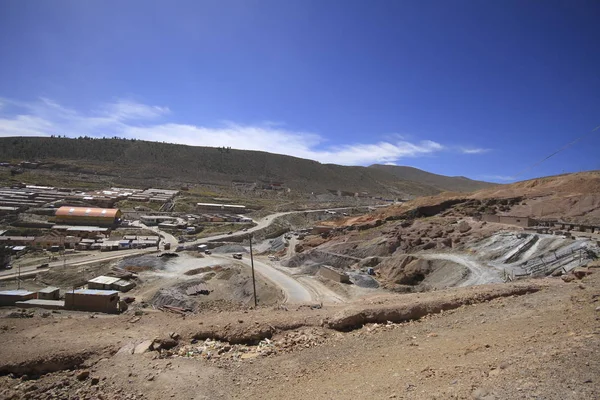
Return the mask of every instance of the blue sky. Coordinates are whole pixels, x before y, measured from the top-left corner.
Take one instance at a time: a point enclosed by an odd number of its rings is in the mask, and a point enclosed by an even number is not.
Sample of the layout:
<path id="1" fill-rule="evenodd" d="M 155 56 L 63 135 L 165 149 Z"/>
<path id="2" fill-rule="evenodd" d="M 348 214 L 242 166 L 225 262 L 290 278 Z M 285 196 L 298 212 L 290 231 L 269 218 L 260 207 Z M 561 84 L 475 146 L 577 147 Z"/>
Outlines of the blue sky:
<path id="1" fill-rule="evenodd" d="M 600 124 L 600 3 L 593 1 L 354 1 L 313 0 L 171 1 L 64 1 L 2 0 L 0 8 L 0 136 L 65 134 L 69 136 L 119 136 L 170 142 L 261 150 L 347 165 L 386 163 L 415 166 L 432 172 L 502 182 Z M 600 129 L 539 166 L 521 175 L 518 179 L 600 168 Z"/>

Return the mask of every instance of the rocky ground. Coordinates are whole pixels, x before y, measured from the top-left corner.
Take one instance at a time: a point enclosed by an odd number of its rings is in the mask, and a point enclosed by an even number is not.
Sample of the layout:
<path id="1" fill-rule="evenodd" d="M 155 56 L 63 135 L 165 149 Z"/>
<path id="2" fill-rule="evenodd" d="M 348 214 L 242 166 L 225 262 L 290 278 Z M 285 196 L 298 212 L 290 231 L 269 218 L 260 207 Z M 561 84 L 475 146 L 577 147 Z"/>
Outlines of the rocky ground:
<path id="1" fill-rule="evenodd" d="M 4 310 L 0 325 L 0 399 L 63 399 L 219 399 L 242 398 L 322 399 L 369 398 L 444 399 L 448 398 L 481 399 L 593 399 L 600 395 L 600 271 L 591 269 L 568 279 L 557 278 L 401 295 L 387 295 L 347 305 L 322 308 L 318 305 L 268 308 L 235 312 L 209 312 L 184 317 L 156 312 L 91 317 L 85 313 L 19 312 Z"/>

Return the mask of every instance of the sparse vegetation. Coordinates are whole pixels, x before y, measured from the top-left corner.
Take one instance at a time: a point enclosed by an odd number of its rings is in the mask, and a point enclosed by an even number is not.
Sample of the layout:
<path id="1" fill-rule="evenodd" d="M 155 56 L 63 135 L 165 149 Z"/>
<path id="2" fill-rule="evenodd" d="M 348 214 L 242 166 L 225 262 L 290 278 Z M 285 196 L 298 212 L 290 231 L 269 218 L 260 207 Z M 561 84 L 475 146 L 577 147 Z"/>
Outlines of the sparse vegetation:
<path id="1" fill-rule="evenodd" d="M 266 190 L 266 197 L 276 196 L 282 198 L 302 194 L 335 192 L 341 190 L 348 194 L 363 192 L 389 198 L 405 198 L 415 196 L 438 194 L 441 190 L 448 190 L 448 185 L 443 188 L 407 179 L 402 179 L 378 168 L 350 167 L 331 164 L 322 164 L 314 161 L 270 153 L 230 149 L 226 152 L 218 148 L 199 147 L 114 138 L 95 139 L 87 137 L 72 139 L 61 137 L 10 137 L 0 139 L 0 159 L 16 164 L 24 160 L 40 161 L 38 169 L 28 170 L 12 179 L 38 183 L 48 170 L 67 180 L 70 186 L 93 187 L 100 182 L 142 187 L 159 184 L 163 187 L 179 187 L 183 184 L 212 185 L 216 188 L 211 190 L 190 188 L 190 192 L 200 197 L 214 197 L 224 191 L 236 192 L 238 197 L 244 197 L 254 182 L 259 185 L 268 185 L 273 182 L 282 182 L 292 192 Z M 471 182 L 474 186 L 470 190 L 480 187 L 480 183 L 464 179 L 454 190 L 465 190 L 464 184 Z M 252 182 L 247 186 L 233 187 L 233 181 Z M 49 184 L 60 186 L 66 182 L 53 182 Z M 5 180 L 11 180 L 10 175 L 7 171 Z"/>

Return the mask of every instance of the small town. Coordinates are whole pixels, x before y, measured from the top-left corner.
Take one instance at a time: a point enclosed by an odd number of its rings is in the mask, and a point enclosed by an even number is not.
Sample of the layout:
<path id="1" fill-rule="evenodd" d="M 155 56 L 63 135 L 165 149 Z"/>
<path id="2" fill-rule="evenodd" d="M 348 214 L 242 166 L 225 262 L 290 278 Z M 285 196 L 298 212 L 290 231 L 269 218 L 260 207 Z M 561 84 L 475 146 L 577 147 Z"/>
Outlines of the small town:
<path id="1" fill-rule="evenodd" d="M 0 400 L 364 400 L 575 400 L 600 399 L 600 54 L 600 2 L 446 1 L 288 0 L 284 1 L 1 0 L 0 13 Z"/>

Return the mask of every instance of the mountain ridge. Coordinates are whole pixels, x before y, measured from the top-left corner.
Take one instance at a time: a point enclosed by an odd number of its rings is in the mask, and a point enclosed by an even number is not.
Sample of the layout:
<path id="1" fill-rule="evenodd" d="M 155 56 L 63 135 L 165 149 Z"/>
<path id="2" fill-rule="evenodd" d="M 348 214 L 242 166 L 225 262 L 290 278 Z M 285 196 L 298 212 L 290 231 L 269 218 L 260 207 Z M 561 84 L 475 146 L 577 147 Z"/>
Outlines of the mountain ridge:
<path id="1" fill-rule="evenodd" d="M 374 164 L 368 167 L 378 169 L 394 175 L 401 179 L 417 182 L 421 182 L 428 185 L 447 191 L 470 192 L 498 185 L 493 183 L 474 180 L 461 176 L 446 176 L 425 171 L 414 167 L 404 166 Z"/>
<path id="2" fill-rule="evenodd" d="M 53 137 L 0 137 L 0 159 L 14 164 L 24 160 L 41 162 L 40 169 L 92 175 L 103 174 L 116 177 L 113 181 L 144 186 L 160 180 L 187 183 L 206 182 L 223 185 L 231 185 L 233 181 L 272 182 L 283 182 L 286 187 L 299 192 L 313 193 L 324 193 L 338 190 L 347 193 L 367 192 L 372 195 L 400 198 L 407 198 L 437 194 L 443 190 L 465 191 L 463 185 L 451 185 L 457 178 L 449 178 L 450 182 L 442 185 L 402 178 L 379 168 L 325 164 L 310 160 L 267 152 L 183 145 L 116 138 L 105 139 Z M 418 170 L 422 176 L 433 175 L 424 171 Z M 443 175 L 435 175 L 441 183 L 444 179 Z"/>

